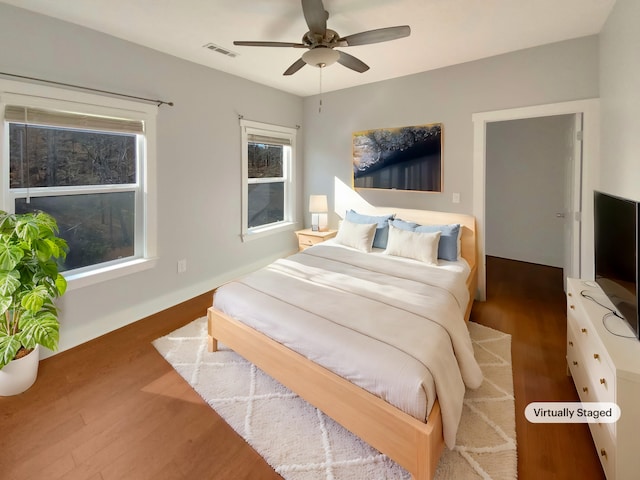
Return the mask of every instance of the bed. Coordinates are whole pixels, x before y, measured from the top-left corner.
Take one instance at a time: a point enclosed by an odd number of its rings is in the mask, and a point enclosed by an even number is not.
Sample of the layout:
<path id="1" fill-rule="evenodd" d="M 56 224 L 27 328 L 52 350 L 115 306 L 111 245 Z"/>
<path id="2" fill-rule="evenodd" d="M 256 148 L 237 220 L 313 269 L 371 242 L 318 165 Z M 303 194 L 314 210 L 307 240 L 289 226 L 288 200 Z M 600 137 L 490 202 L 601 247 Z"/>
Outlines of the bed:
<path id="1" fill-rule="evenodd" d="M 415 480 L 432 479 L 445 443 L 451 447 L 461 410 L 465 386 L 477 387 L 483 378 L 475 361 L 466 327 L 476 290 L 476 243 L 474 218 L 463 214 L 391 208 L 370 208 L 357 214 L 381 216 L 393 212 L 394 219 L 421 225 L 461 225 L 457 248 L 459 258 L 452 262 L 437 260 L 438 266 L 424 265 L 424 261 L 387 255 L 378 247 L 364 253 L 339 241 L 317 245 L 219 288 L 214 295 L 214 305 L 208 309 L 209 349 L 215 352 L 218 340 L 253 363 L 349 430 L 405 468 Z M 435 340 L 449 334 L 450 342 Z M 401 320 L 412 326 L 398 329 Z M 436 361 L 428 360 L 432 346 Z M 394 242 L 401 234 L 393 227 Z M 425 348 L 418 342 L 429 337 Z"/>

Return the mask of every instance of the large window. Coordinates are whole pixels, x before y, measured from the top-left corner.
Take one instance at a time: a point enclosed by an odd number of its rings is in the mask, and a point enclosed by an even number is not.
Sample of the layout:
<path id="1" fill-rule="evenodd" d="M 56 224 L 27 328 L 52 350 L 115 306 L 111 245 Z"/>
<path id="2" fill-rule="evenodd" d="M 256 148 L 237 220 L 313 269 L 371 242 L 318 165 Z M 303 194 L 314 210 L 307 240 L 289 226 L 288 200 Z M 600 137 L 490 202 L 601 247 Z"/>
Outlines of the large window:
<path id="1" fill-rule="evenodd" d="M 149 184 L 149 128 L 154 124 L 152 111 L 134 111 L 69 101 L 59 98 L 45 98 L 4 93 L 0 93 L 2 111 L 4 115 L 2 138 L 3 194 L 3 210 L 18 213 L 41 210 L 51 214 L 58 222 L 60 234 L 70 246 L 67 258 L 60 266 L 70 280 L 110 272 L 109 279 L 118 269 L 122 275 L 127 269 L 153 256 L 153 238 L 149 213 L 154 211 L 144 190 Z M 104 103 L 114 103 L 111 99 L 98 98 Z"/>
<path id="2" fill-rule="evenodd" d="M 289 227 L 293 224 L 295 211 L 293 182 L 294 182 L 293 168 L 294 162 L 296 129 L 269 125 L 241 120 L 243 151 L 243 240 L 280 229 Z"/>

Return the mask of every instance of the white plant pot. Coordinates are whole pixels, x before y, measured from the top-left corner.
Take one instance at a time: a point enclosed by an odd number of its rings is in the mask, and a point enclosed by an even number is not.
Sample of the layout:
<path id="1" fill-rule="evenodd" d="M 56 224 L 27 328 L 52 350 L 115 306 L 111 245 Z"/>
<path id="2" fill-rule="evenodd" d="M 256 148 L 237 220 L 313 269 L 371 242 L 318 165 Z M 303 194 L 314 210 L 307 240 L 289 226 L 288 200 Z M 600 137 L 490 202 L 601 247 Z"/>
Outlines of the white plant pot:
<path id="1" fill-rule="evenodd" d="M 36 348 L 29 354 L 19 359 L 11 361 L 0 370 L 0 396 L 8 396 L 20 394 L 32 386 L 36 380 L 39 362 L 40 350 L 40 346 L 36 344 Z"/>

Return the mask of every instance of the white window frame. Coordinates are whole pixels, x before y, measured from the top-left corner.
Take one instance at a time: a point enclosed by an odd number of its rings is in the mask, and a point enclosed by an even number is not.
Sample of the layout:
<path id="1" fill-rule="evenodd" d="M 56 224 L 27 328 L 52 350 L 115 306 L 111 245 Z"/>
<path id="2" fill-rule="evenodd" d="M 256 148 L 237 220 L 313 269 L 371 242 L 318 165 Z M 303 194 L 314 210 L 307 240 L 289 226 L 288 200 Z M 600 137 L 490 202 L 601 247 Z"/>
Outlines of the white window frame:
<path id="1" fill-rule="evenodd" d="M 242 224 L 241 237 L 243 241 L 251 240 L 287 230 L 294 230 L 296 226 L 295 178 L 296 146 L 297 129 L 241 119 L 240 121 L 242 145 Z M 255 135 L 281 138 L 290 142 L 290 155 L 286 155 L 283 159 L 283 178 L 249 179 L 248 168 L 248 144 L 250 135 Z M 249 184 L 275 182 L 284 181 L 284 219 L 278 222 L 249 228 L 248 223 L 248 192 Z"/>
<path id="2" fill-rule="evenodd" d="M 9 158 L 9 123 L 4 119 L 5 106 L 12 105 L 82 113 L 142 121 L 144 125 L 145 134 L 137 137 L 138 159 L 136 184 L 104 187 L 100 186 L 76 187 L 55 187 L 55 195 L 63 195 L 68 191 L 87 193 L 100 193 L 106 190 L 113 191 L 136 191 L 135 253 L 133 257 L 107 262 L 63 272 L 68 282 L 68 291 L 153 268 L 157 262 L 156 149 L 156 124 L 157 106 L 109 97 L 34 84 L 30 84 L 0 79 L 0 119 L 1 209 L 10 212 L 15 211 L 15 199 L 24 197 L 24 189 L 10 189 L 9 182 L 10 165 Z M 29 195 L 33 197 L 44 194 L 53 190 L 48 188 L 29 188 Z"/>

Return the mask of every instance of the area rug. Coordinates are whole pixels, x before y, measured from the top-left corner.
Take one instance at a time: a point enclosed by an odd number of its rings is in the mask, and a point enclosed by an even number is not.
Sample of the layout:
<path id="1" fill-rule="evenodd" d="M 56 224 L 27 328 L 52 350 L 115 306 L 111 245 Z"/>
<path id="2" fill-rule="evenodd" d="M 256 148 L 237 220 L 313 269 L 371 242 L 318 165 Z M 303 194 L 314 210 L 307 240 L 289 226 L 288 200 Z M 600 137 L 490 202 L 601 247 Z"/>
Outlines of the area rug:
<path id="1" fill-rule="evenodd" d="M 207 352 L 207 318 L 201 318 L 153 342 L 157 350 L 200 395 L 241 436 L 286 480 L 373 480 L 410 479 L 408 472 L 355 436 L 222 344 L 216 353 Z M 469 327 L 477 359 L 485 376 L 482 386 L 476 390 L 466 390 L 464 408 L 455 448 L 444 452 L 437 469 L 436 480 L 480 479 L 508 480 L 517 478 L 517 463 L 510 335 L 470 322 Z"/>

